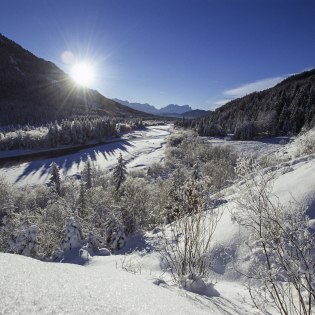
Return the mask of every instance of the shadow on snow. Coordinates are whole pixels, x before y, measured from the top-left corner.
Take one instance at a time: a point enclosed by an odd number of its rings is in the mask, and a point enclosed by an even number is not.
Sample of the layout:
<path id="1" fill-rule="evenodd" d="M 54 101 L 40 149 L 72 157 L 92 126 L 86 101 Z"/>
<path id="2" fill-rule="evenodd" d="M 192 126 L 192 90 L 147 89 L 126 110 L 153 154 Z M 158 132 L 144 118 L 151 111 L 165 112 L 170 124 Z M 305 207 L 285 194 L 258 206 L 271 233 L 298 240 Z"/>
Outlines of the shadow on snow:
<path id="1" fill-rule="evenodd" d="M 41 160 L 37 159 L 35 160 L 31 160 L 20 176 L 16 179 L 16 183 L 28 176 L 35 173 L 40 172 L 39 176 L 41 177 L 45 175 L 49 172 L 52 162 L 55 162 L 63 173 L 65 173 L 75 165 L 79 167 L 80 163 L 85 162 L 89 159 L 92 161 L 96 161 L 100 156 L 107 160 L 109 156 L 115 155 L 115 152 L 119 150 L 124 152 L 128 152 L 128 147 L 134 146 L 127 141 L 122 140 L 122 141 L 102 145 L 86 149 L 82 149 L 75 153 L 57 157 Z"/>

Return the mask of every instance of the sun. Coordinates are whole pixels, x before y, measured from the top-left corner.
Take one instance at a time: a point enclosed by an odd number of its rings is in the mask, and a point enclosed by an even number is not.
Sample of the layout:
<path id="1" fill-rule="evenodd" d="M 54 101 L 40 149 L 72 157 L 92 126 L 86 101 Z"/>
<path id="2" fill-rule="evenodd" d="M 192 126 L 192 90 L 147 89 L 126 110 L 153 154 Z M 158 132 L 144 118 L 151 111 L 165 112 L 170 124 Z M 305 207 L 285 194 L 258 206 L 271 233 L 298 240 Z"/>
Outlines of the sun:
<path id="1" fill-rule="evenodd" d="M 76 83 L 77 84 L 81 86 L 89 87 L 94 83 L 95 77 L 95 73 L 93 65 L 87 62 L 77 62 L 72 66 L 70 74 L 72 78 Z"/>

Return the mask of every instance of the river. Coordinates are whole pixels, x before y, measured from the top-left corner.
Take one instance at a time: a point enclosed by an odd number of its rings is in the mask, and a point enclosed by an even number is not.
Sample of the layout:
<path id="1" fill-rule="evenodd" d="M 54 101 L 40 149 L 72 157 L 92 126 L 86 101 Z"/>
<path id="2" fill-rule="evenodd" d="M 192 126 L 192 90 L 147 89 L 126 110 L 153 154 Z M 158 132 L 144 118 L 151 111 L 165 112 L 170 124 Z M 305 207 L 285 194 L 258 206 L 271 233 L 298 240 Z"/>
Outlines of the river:
<path id="1" fill-rule="evenodd" d="M 128 170 L 137 169 L 144 169 L 154 162 L 158 162 L 163 161 L 166 138 L 172 131 L 172 125 L 166 125 L 164 126 L 153 126 L 149 127 L 145 130 L 135 131 L 127 135 L 123 136 L 121 140 L 106 144 L 96 145 L 92 147 L 77 150 L 77 152 L 73 152 L 65 155 L 56 154 L 52 157 L 46 154 L 34 156 L 3 165 L 0 169 L 0 175 L 15 186 L 33 185 L 49 181 L 49 172 L 51 163 L 54 162 L 59 166 L 62 177 L 78 175 L 83 167 L 85 162 L 89 159 L 93 165 L 102 169 L 110 170 L 116 165 L 118 156 L 121 153 Z"/>

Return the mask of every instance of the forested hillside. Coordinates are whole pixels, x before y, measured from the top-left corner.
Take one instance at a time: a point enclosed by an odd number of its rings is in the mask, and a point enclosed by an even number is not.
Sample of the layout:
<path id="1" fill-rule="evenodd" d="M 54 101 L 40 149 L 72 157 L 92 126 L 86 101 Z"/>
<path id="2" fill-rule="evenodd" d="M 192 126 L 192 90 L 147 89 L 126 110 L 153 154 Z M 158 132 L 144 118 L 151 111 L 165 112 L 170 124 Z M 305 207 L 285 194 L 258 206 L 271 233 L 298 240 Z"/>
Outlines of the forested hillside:
<path id="1" fill-rule="evenodd" d="M 34 124 L 45 123 L 66 118 L 71 119 L 75 117 L 89 115 L 117 117 L 145 116 L 146 114 L 131 109 L 107 98 L 94 90 L 77 86 L 68 75 L 61 70 L 54 64 L 37 57 L 14 42 L 0 34 L 0 125 L 19 124 Z"/>
<path id="2" fill-rule="evenodd" d="M 233 133 L 236 139 L 249 139 L 258 136 L 271 136 L 280 135 L 297 134 L 304 128 L 309 128 L 315 126 L 315 69 L 290 77 L 272 88 L 259 92 L 255 92 L 241 98 L 232 101 L 215 110 L 215 111 L 199 121 L 198 128 L 199 134 L 207 136 L 222 135 L 229 133 Z"/>

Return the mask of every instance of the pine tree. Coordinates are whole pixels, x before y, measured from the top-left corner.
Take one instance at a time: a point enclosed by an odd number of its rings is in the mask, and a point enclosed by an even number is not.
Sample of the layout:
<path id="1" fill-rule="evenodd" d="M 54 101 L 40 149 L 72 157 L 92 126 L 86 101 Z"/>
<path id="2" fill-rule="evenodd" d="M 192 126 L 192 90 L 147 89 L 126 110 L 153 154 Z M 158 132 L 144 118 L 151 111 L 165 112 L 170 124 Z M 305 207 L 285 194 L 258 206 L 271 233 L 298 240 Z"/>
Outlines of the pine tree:
<path id="1" fill-rule="evenodd" d="M 61 191 L 61 183 L 59 171 L 59 168 L 55 162 L 54 161 L 51 165 L 50 170 L 50 175 L 51 173 L 50 180 L 50 185 L 52 185 L 55 189 L 58 195 L 60 195 Z"/>
<path id="2" fill-rule="evenodd" d="M 85 218 L 87 215 L 87 200 L 86 189 L 85 184 L 83 180 L 81 180 L 80 185 L 80 190 L 78 206 L 78 214 L 80 218 Z"/>
<path id="3" fill-rule="evenodd" d="M 85 182 L 85 187 L 88 189 L 92 188 L 92 167 L 90 159 L 89 161 L 88 159 L 82 171 L 82 175 L 83 179 Z"/>
<path id="4" fill-rule="evenodd" d="M 64 233 L 65 231 L 65 238 L 63 242 L 63 247 L 64 251 L 72 250 L 72 249 L 76 248 L 81 247 L 82 243 L 82 236 L 81 227 L 80 223 L 77 218 L 73 217 L 71 217 L 66 220 L 65 228 Z"/>
<path id="5" fill-rule="evenodd" d="M 118 250 L 124 247 L 126 243 L 126 237 L 123 226 L 115 217 L 111 216 L 107 219 L 106 226 L 106 242 L 110 249 L 114 250 Z"/>
<path id="6" fill-rule="evenodd" d="M 118 159 L 118 163 L 117 165 L 114 169 L 113 174 L 113 182 L 116 188 L 116 191 L 118 191 L 121 185 L 126 179 L 127 172 L 125 164 L 122 157 L 122 156 L 121 152 Z"/>
<path id="7" fill-rule="evenodd" d="M 10 197 L 4 204 L 0 209 L 0 251 L 7 252 L 12 252 L 15 242 L 15 230 L 18 224 L 16 219 L 15 216 L 15 212 L 17 208 L 14 204 L 13 200 Z"/>

